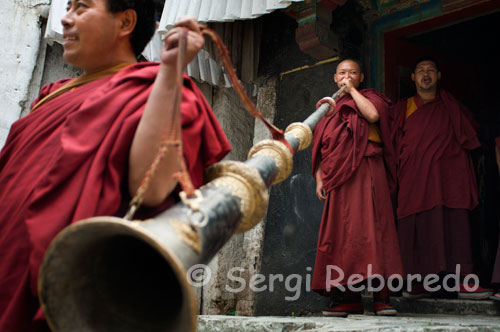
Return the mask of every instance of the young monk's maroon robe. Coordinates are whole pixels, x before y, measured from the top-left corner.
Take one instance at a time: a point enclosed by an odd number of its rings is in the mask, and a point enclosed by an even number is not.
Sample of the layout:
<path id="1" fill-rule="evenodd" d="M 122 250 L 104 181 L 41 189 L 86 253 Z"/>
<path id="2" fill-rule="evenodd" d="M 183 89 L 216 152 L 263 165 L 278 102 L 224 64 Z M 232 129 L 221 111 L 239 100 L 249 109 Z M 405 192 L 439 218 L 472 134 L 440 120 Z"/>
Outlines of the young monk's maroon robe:
<path id="1" fill-rule="evenodd" d="M 20 332 L 39 331 L 46 328 L 42 321 L 40 325 L 33 318 L 44 319 L 37 298 L 37 280 L 39 268 L 45 251 L 56 234 L 71 223 L 94 216 L 107 215 L 122 215 L 129 200 L 126 187 L 128 172 L 128 158 L 130 145 L 160 65 L 153 63 L 140 63 L 127 67 L 114 75 L 99 79 L 67 92 L 47 102 L 13 125 L 5 145 L 0 155 L 0 203 L 2 208 L 0 218 L 0 332 Z M 186 75 L 184 82 L 181 111 L 183 149 L 189 172 L 196 187 L 202 184 L 203 171 L 206 166 L 219 160 L 230 150 L 230 146 L 220 126 L 196 85 Z M 63 80 L 45 86 L 36 102 L 68 81 Z M 162 207 L 173 205 L 174 198 L 172 194 Z"/>
<path id="2" fill-rule="evenodd" d="M 347 94 L 338 100 L 335 112 L 330 116 L 322 119 L 315 128 L 312 150 L 313 176 L 321 164 L 321 175 L 327 196 L 324 206 L 318 240 L 315 265 L 313 274 L 312 289 L 324 294 L 329 292 L 327 283 L 335 281 L 339 286 L 351 283 L 347 280 L 351 275 L 360 274 L 364 280 L 368 278 L 370 272 L 387 278 L 394 274 L 402 274 L 402 269 L 386 171 L 383 159 L 383 149 L 381 145 L 368 140 L 368 123 L 359 112 L 352 97 Z M 389 99 L 372 89 L 360 92 L 373 103 L 380 115 L 380 136 L 382 141 L 391 139 L 387 124 Z"/>
<path id="3" fill-rule="evenodd" d="M 480 143 L 477 137 L 473 119 L 469 111 L 463 106 L 448 92 L 441 90 L 434 101 L 423 104 L 417 96 L 415 100 L 416 110 L 406 119 L 408 99 L 397 102 L 394 115 L 396 124 L 394 136 L 397 159 L 397 174 L 399 185 L 397 213 L 398 220 L 398 234 L 405 273 L 418 274 L 422 275 L 444 271 L 455 272 L 455 264 L 461 264 L 461 274 L 472 273 L 472 265 L 468 211 L 474 208 L 478 203 L 477 185 L 472 161 L 469 155 L 469 150 L 479 147 Z"/>

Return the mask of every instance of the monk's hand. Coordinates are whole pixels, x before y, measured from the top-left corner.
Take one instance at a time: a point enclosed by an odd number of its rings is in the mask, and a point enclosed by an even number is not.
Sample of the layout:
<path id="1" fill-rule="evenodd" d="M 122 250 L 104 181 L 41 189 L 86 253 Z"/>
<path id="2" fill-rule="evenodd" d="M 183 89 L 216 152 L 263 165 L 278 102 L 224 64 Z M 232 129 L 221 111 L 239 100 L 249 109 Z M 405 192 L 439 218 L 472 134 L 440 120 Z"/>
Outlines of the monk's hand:
<path id="1" fill-rule="evenodd" d="M 335 100 L 330 97 L 324 97 L 318 101 L 316 105 L 316 109 L 318 109 L 321 105 L 325 103 L 329 104 L 329 109 L 325 115 L 326 116 L 330 116 L 334 112 L 336 105 L 336 104 Z"/>
<path id="2" fill-rule="evenodd" d="M 317 181 L 316 190 L 316 194 L 319 200 L 324 201 L 326 198 L 326 192 L 323 187 L 322 181 Z"/>
<path id="3" fill-rule="evenodd" d="M 191 62 L 204 45 L 204 38 L 201 32 L 199 24 L 193 17 L 188 16 L 184 16 L 179 18 L 177 22 L 171 30 L 166 34 L 161 53 L 161 63 L 170 66 L 176 66 L 177 56 L 179 52 L 178 46 L 181 37 L 184 32 L 186 33 L 186 46 L 183 63 L 183 70 L 189 62 Z"/>
<path id="4" fill-rule="evenodd" d="M 353 78 L 346 77 L 339 82 L 339 88 L 342 87 L 344 87 L 344 92 L 350 94 L 352 89 L 354 88 L 354 83 L 352 79 Z"/>

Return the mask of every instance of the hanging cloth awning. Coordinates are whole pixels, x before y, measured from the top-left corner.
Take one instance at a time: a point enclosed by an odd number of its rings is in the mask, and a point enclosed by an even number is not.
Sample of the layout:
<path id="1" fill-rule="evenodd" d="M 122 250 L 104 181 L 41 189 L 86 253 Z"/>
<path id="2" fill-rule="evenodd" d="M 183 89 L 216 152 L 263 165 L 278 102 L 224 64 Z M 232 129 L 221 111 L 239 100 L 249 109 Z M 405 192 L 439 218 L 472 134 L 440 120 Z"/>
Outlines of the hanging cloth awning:
<path id="1" fill-rule="evenodd" d="M 278 9 L 288 8 L 293 2 L 301 2 L 305 0 L 166 0 L 164 6 L 158 29 L 142 54 L 148 61 L 159 61 L 162 43 L 162 36 L 174 25 L 178 18 L 186 15 L 193 16 L 197 21 L 205 23 L 212 22 L 228 22 L 239 20 L 253 19 Z M 219 65 L 206 50 L 201 50 L 196 58 L 187 66 L 187 74 L 200 81 L 208 83 L 214 86 L 230 86 L 229 81 Z M 54 42 L 63 43 L 63 29 L 61 21 L 66 12 L 67 0 L 52 0 L 44 39 L 50 46 Z"/>
<path id="2" fill-rule="evenodd" d="M 289 7 L 294 2 L 301 2 L 305 0 L 192 0 L 188 1 L 184 0 L 166 0 L 160 23 L 160 30 L 167 30 L 174 25 L 178 18 L 186 15 L 194 17 L 200 22 L 229 22 L 237 20 L 253 19 L 265 14 L 267 14 L 277 9 L 281 9 Z"/>
<path id="3" fill-rule="evenodd" d="M 183 16 L 192 16 L 199 22 L 203 23 L 218 22 L 232 22 L 238 20 L 244 20 L 253 19 L 278 9 L 283 9 L 288 7 L 294 2 L 301 2 L 305 0 L 192 0 L 188 1 L 184 0 L 166 0 L 164 6 L 158 30 L 161 35 L 165 34 L 175 23 L 177 19 Z M 188 75 L 200 81 L 209 83 L 214 86 L 219 86 L 230 87 L 230 82 L 220 66 L 211 54 L 204 49 L 199 52 L 197 56 L 187 67 L 187 71 Z M 158 55 L 154 55 L 155 60 Z"/>

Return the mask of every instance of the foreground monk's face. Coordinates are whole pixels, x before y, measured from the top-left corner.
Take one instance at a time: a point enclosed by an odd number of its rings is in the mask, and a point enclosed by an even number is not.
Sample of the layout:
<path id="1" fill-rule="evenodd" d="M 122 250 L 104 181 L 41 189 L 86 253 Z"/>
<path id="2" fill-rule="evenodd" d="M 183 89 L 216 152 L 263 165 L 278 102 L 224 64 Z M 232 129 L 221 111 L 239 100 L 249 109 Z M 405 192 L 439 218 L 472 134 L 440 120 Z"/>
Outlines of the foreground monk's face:
<path id="1" fill-rule="evenodd" d="M 337 84 L 340 89 L 341 85 L 340 82 L 345 79 L 352 80 L 353 86 L 357 89 L 362 82 L 363 82 L 364 76 L 360 68 L 356 62 L 349 60 L 345 60 L 338 64 L 336 72 L 334 76 L 334 80 Z"/>
<path id="2" fill-rule="evenodd" d="M 438 70 L 436 64 L 432 61 L 423 61 L 418 63 L 415 69 L 415 71 L 412 75 L 412 79 L 415 83 L 417 91 L 432 91 L 436 90 L 438 81 L 441 77 L 441 73 Z"/>
<path id="3" fill-rule="evenodd" d="M 107 0 L 69 0 L 66 14 L 62 20 L 63 29 L 64 49 L 63 57 L 65 61 L 87 71 L 98 69 L 108 66 L 115 55 L 116 50 L 115 48 L 119 33 L 120 15 L 111 13 L 108 9 Z"/>

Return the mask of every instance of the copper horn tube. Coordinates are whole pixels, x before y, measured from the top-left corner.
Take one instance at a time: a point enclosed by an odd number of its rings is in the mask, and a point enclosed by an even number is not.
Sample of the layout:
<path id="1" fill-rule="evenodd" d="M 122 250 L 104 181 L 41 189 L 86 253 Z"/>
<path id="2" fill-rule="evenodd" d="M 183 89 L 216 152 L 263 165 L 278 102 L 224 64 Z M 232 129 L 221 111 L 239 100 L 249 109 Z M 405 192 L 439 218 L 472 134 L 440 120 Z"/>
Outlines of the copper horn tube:
<path id="1" fill-rule="evenodd" d="M 265 140 L 256 144 L 249 152 L 249 158 L 246 162 L 224 161 L 211 166 L 207 171 L 209 182 L 200 189 L 201 197 L 200 201 L 189 199 L 179 203 L 150 220 L 132 221 L 114 217 L 96 217 L 83 220 L 64 229 L 53 241 L 46 253 L 39 275 L 39 291 L 40 301 L 49 325 L 53 331 L 78 331 L 129 332 L 159 331 L 191 332 L 196 331 L 196 318 L 199 311 L 193 291 L 186 274 L 189 269 L 197 264 L 207 264 L 231 237 L 236 232 L 243 232 L 250 229 L 264 217 L 268 204 L 268 189 L 271 185 L 283 181 L 291 174 L 293 163 L 293 154 L 281 141 Z M 302 123 L 293 123 L 287 128 L 285 138 L 295 152 L 307 148 L 312 141 L 312 130 L 328 110 L 329 106 L 324 104 Z"/>

